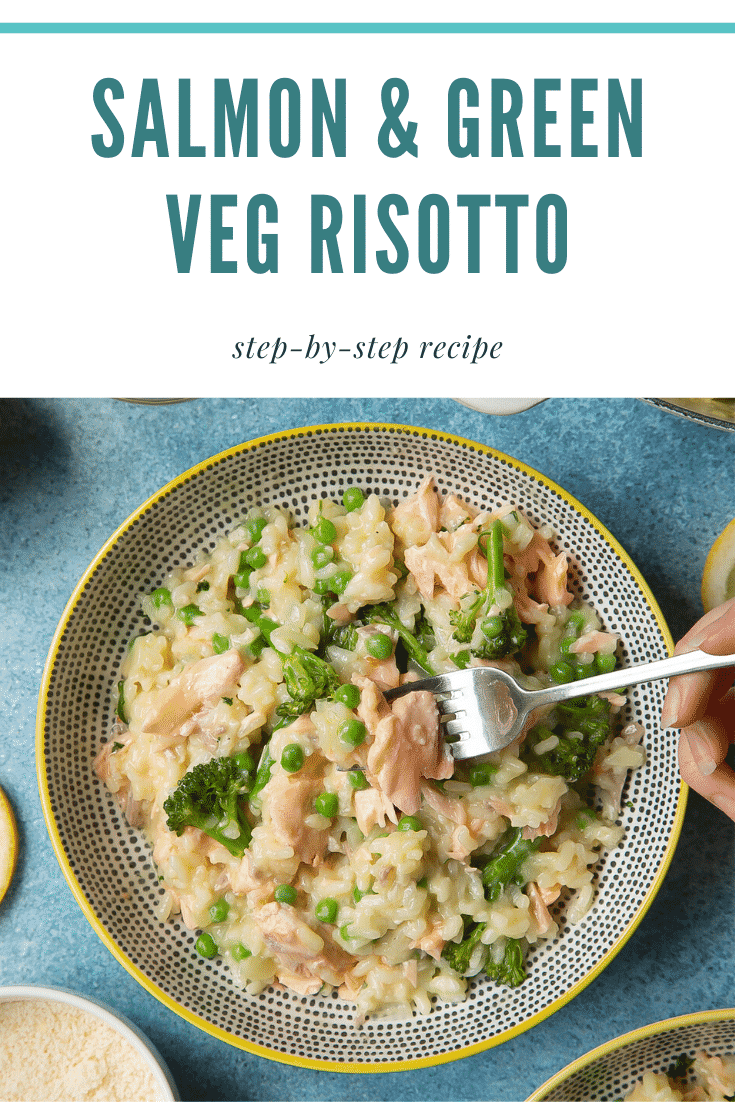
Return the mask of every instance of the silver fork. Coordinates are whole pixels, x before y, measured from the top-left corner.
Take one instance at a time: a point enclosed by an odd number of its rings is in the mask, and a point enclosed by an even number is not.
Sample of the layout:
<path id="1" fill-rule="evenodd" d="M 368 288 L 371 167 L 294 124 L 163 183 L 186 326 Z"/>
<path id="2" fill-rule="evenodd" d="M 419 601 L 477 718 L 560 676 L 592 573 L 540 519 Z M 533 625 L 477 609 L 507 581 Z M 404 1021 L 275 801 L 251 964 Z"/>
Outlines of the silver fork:
<path id="1" fill-rule="evenodd" d="M 649 663 L 642 663 L 572 682 L 537 690 L 525 690 L 507 672 L 491 667 L 474 667 L 420 679 L 389 690 L 384 695 L 389 701 L 415 691 L 428 690 L 435 695 L 446 737 L 455 759 L 463 760 L 477 757 L 503 749 L 538 720 L 543 710 L 559 702 L 681 674 L 735 666 L 735 655 L 715 656 L 698 650 Z"/>

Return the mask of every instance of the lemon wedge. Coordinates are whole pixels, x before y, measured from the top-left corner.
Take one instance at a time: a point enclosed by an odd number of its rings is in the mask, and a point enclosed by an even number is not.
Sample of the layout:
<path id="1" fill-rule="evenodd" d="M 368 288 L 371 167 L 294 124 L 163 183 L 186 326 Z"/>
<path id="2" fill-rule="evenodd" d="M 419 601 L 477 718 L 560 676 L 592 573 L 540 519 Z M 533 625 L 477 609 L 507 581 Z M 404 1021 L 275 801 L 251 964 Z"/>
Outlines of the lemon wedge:
<path id="1" fill-rule="evenodd" d="M 735 596 L 735 520 L 732 520 L 725 528 L 715 541 L 706 559 L 702 580 L 701 595 L 705 613 Z"/>
<path id="2" fill-rule="evenodd" d="M 17 827 L 11 806 L 4 792 L 0 787 L 0 901 L 4 896 L 9 886 L 15 869 L 18 852 L 18 834 Z"/>

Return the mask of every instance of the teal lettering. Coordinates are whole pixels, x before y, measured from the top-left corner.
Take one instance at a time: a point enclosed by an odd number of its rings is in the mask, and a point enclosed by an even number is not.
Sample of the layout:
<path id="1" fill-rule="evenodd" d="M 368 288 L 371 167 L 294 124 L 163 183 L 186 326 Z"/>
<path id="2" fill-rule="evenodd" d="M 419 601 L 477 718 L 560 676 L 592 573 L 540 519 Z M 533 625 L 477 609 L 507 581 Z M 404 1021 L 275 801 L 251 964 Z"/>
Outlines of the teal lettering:
<path id="1" fill-rule="evenodd" d="M 323 80 L 319 79 L 312 79 L 312 157 L 322 157 L 324 145 L 324 128 L 326 124 L 334 154 L 338 157 L 346 157 L 346 81 L 341 78 L 335 80 L 335 108 L 332 110 Z"/>
<path id="2" fill-rule="evenodd" d="M 153 142 L 156 147 L 156 156 L 161 157 L 169 157 L 164 120 L 158 82 L 156 78 L 145 78 L 142 82 L 141 92 L 131 157 L 142 157 L 147 142 Z M 148 128 L 148 120 L 150 114 L 152 126 Z"/>
<path id="3" fill-rule="evenodd" d="M 185 228 L 182 227 L 181 214 L 178 195 L 170 194 L 166 196 L 177 270 L 181 274 L 190 272 L 201 200 L 201 195 L 191 195 L 189 199 Z"/>
<path id="4" fill-rule="evenodd" d="M 430 274 L 437 274 L 445 270 L 449 261 L 449 207 L 445 198 L 438 194 L 428 194 L 420 201 L 418 212 L 418 253 L 420 268 Z M 432 211 L 436 211 L 436 258 L 432 260 L 431 249 L 432 227 Z"/>
<path id="5" fill-rule="evenodd" d="M 539 200 L 536 210 L 536 253 L 537 263 L 542 272 L 549 274 L 556 274 L 564 268 L 567 258 L 567 208 L 565 202 L 559 195 L 547 194 Z M 550 257 L 550 246 L 549 211 L 554 208 L 554 261 Z"/>
<path id="6" fill-rule="evenodd" d="M 504 153 L 504 136 L 507 132 L 509 149 L 513 157 L 523 157 L 522 145 L 518 125 L 518 121 L 523 105 L 523 96 L 521 88 L 515 81 L 497 78 L 492 80 L 491 101 L 491 152 L 493 157 L 502 157 Z M 505 104 L 506 92 L 510 97 L 510 103 L 506 111 Z"/>
<path id="7" fill-rule="evenodd" d="M 270 95 L 270 147 L 275 155 L 282 158 L 289 158 L 295 155 L 300 146 L 300 90 L 298 85 L 292 78 L 280 78 L 271 86 Z M 287 135 L 285 143 L 283 139 L 283 97 L 285 93 L 287 101 Z"/>
<path id="8" fill-rule="evenodd" d="M 492 197 L 488 194 L 457 195 L 457 206 L 467 208 L 468 252 L 468 273 L 475 274 L 480 273 L 480 211 L 482 207 L 490 207 Z"/>
<path id="9" fill-rule="evenodd" d="M 239 157 L 245 124 L 247 120 L 246 143 L 246 156 L 255 158 L 258 154 L 258 81 L 254 77 L 242 80 L 237 106 L 235 106 L 229 79 L 214 79 L 214 157 L 226 157 L 226 135 L 229 134 L 233 157 Z"/>
<path id="10" fill-rule="evenodd" d="M 269 194 L 259 194 L 252 197 L 248 203 L 246 219 L 247 231 L 247 260 L 249 269 L 257 274 L 278 273 L 278 234 L 260 234 L 260 210 L 265 211 L 265 222 L 270 225 L 278 222 L 278 208 L 275 200 Z M 260 251 L 261 244 L 264 249 L 265 257 L 261 260 Z"/>
<path id="11" fill-rule="evenodd" d="M 211 195 L 211 240 L 210 244 L 211 272 L 217 274 L 233 274 L 237 272 L 237 261 L 223 260 L 223 242 L 233 238 L 233 227 L 223 225 L 223 211 L 225 207 L 237 207 L 237 195 Z"/>
<path id="12" fill-rule="evenodd" d="M 93 103 L 110 134 L 110 145 L 105 145 L 103 134 L 94 134 L 91 138 L 93 148 L 96 154 L 103 158 L 112 158 L 116 156 L 122 151 L 124 144 L 124 130 L 106 100 L 106 93 L 110 92 L 113 100 L 124 98 L 124 93 L 121 83 L 113 78 L 106 78 L 97 82 L 93 91 Z"/>
<path id="13" fill-rule="evenodd" d="M 471 79 L 461 78 L 452 82 L 448 91 L 448 147 L 453 156 L 459 158 L 479 156 L 479 120 L 473 117 L 461 119 L 461 94 L 465 94 L 467 108 L 476 108 L 479 104 L 479 93 L 476 85 Z M 461 130 L 465 134 L 466 140 L 461 142 Z"/>
<path id="14" fill-rule="evenodd" d="M 366 271 L 366 195 L 354 195 L 353 200 L 353 271 L 363 275 Z"/>
<path id="15" fill-rule="evenodd" d="M 518 214 L 519 208 L 528 206 L 528 195 L 495 195 L 495 207 L 506 207 L 506 273 L 518 273 Z"/>
<path id="16" fill-rule="evenodd" d="M 631 101 L 630 112 L 628 110 L 619 80 L 612 78 L 608 80 L 608 157 L 619 157 L 620 137 L 619 130 L 622 123 L 631 157 L 642 157 L 642 80 L 638 78 L 631 79 Z"/>
<path id="17" fill-rule="evenodd" d="M 548 79 L 535 79 L 534 84 L 534 157 L 561 157 L 561 149 L 559 145 L 548 145 L 546 139 L 548 126 L 555 123 L 557 119 L 557 112 L 547 108 L 547 94 L 551 91 L 559 91 L 561 87 L 561 80 L 554 78 Z"/>
<path id="18" fill-rule="evenodd" d="M 179 156 L 183 158 L 193 158 L 204 157 L 206 153 L 205 147 L 201 145 L 195 146 L 191 144 L 191 81 L 187 78 L 179 79 Z"/>
<path id="19" fill-rule="evenodd" d="M 588 79 L 572 79 L 571 84 L 571 157 L 598 157 L 598 148 L 596 144 L 584 144 L 584 126 L 594 121 L 594 111 L 584 109 L 584 91 L 596 91 L 598 87 L 598 79 L 592 78 Z"/>
<path id="20" fill-rule="evenodd" d="M 326 247 L 331 272 L 342 273 L 343 269 L 337 237 L 342 225 L 342 209 L 337 199 L 328 195 L 311 195 L 311 273 L 320 273 L 324 272 L 323 261 L 324 247 Z M 324 226 L 324 213 L 327 209 L 330 214 L 330 225 Z"/>
<path id="21" fill-rule="evenodd" d="M 398 216 L 404 216 L 408 214 L 408 205 L 404 197 L 399 194 L 389 194 L 382 197 L 378 204 L 377 212 L 379 222 L 394 248 L 396 254 L 395 259 L 391 260 L 387 250 L 380 250 L 376 252 L 376 259 L 379 269 L 388 274 L 395 274 L 404 271 L 408 263 L 409 253 L 405 240 L 393 221 L 391 215 L 392 207 Z"/>

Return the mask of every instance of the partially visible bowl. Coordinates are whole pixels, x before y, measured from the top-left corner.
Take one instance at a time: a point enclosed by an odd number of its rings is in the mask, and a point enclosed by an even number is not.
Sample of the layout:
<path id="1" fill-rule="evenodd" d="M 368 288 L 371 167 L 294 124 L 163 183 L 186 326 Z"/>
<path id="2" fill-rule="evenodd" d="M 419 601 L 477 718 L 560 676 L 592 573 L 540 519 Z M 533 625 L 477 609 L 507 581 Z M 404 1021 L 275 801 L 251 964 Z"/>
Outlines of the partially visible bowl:
<path id="1" fill-rule="evenodd" d="M 62 1005 L 91 1016 L 116 1035 L 119 1045 L 127 1046 L 127 1052 L 116 1050 L 119 1056 L 129 1057 L 130 1064 L 137 1061 L 140 1069 L 141 1081 L 152 1083 L 155 1094 L 151 1097 L 138 1097 L 138 1102 L 178 1102 L 180 1097 L 173 1078 L 161 1055 L 144 1033 L 127 1018 L 98 1001 L 62 988 L 30 985 L 0 987 L 0 1007 L 15 1002 Z M 58 1054 L 60 1060 L 65 1056 L 56 1037 L 56 1046 L 44 1044 L 44 1058 L 49 1060 L 49 1052 Z M 65 1067 L 52 1068 L 56 1087 L 63 1090 Z M 79 1048 L 68 1053 L 69 1065 L 76 1065 L 77 1074 L 81 1062 Z M 0 1032 L 0 1053 L 8 1034 Z M 99 1064 L 100 1054 L 97 1050 L 93 1059 Z M 80 1086 L 78 1078 L 73 1085 Z M 4 1082 L 3 1087 L 8 1090 L 8 1084 Z"/>
<path id="2" fill-rule="evenodd" d="M 489 414 L 505 416 L 524 411 L 546 400 L 545 398 L 531 397 L 456 397 L 454 400 L 472 409 Z"/>
<path id="3" fill-rule="evenodd" d="M 665 411 L 700 425 L 711 427 L 727 431 L 735 431 L 735 398 L 644 398 L 645 402 Z"/>
<path id="4" fill-rule="evenodd" d="M 557 1073 L 531 1095 L 526 1102 L 580 1102 L 591 1099 L 600 1102 L 622 1098 L 647 1071 L 663 1073 L 682 1053 L 692 1056 L 696 1051 L 704 1049 L 711 1057 L 735 1053 L 735 1008 L 693 1013 L 660 1021 L 627 1033 L 607 1042 L 579 1058 Z"/>

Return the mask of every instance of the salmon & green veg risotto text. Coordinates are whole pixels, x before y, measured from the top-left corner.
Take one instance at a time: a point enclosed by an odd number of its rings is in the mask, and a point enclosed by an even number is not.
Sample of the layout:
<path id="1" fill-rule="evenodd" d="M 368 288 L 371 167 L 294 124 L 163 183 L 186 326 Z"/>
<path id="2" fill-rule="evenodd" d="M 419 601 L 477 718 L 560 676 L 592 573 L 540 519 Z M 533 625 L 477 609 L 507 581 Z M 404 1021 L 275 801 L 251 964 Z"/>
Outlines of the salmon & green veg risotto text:
<path id="1" fill-rule="evenodd" d="M 432 674 L 470 665 L 497 664 L 531 688 L 613 669 L 618 637 L 604 629 L 594 609 L 574 599 L 567 581 L 568 555 L 552 547 L 553 531 L 535 526 L 512 504 L 481 513 L 452 494 L 440 496 L 431 477 L 395 508 L 353 486 L 340 501 L 315 501 L 302 528 L 281 507 L 252 508 L 238 527 L 188 568 L 176 568 L 141 604 L 154 629 L 132 640 L 124 663 L 113 730 L 95 759 L 96 772 L 150 842 L 162 887 L 161 920 L 180 914 L 187 927 L 200 932 L 195 948 L 204 957 L 222 956 L 239 986 L 253 995 L 275 981 L 306 996 L 335 989 L 363 1015 L 380 1010 L 429 1013 L 433 1000 L 463 1000 L 470 977 L 483 974 L 506 986 L 524 982 L 526 949 L 558 934 L 551 906 L 562 896 L 567 922 L 578 922 L 593 902 L 593 865 L 623 837 L 616 821 L 627 771 L 644 763 L 640 725 L 613 722 L 626 698 L 612 693 L 559 705 L 523 738 L 485 761 L 456 765 L 442 738 L 433 696 L 421 691 L 387 703 L 382 693 L 422 669 Z"/>

